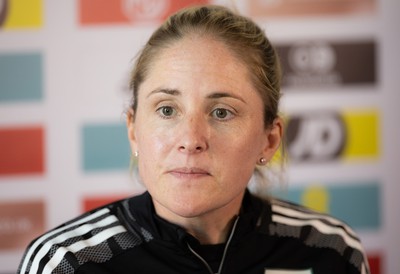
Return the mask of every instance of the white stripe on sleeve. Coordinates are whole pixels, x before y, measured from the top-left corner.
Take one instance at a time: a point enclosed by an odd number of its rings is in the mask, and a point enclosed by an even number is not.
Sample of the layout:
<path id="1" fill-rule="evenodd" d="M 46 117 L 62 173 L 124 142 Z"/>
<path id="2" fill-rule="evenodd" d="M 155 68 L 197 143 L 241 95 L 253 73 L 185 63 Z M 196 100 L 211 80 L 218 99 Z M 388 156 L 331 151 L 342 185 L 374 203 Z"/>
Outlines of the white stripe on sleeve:
<path id="1" fill-rule="evenodd" d="M 341 228 L 330 226 L 324 223 L 319 220 L 302 220 L 294 219 L 277 215 L 273 215 L 272 217 L 272 221 L 288 225 L 295 226 L 301 226 L 310 225 L 317 229 L 319 231 L 325 234 L 333 234 L 340 235 L 344 240 L 348 246 L 352 247 L 361 251 L 363 250 L 363 249 L 360 243 L 356 240 L 351 237 Z"/>
<path id="2" fill-rule="evenodd" d="M 346 231 L 347 233 L 356 238 L 358 238 L 357 237 L 354 231 L 348 226 L 344 223 L 332 217 L 325 215 L 321 214 L 317 214 L 307 213 L 281 206 L 277 205 L 272 205 L 272 210 L 275 212 L 280 213 L 287 216 L 302 218 L 315 218 L 324 219 L 334 225 L 339 225 L 343 227 Z"/>
<path id="3" fill-rule="evenodd" d="M 49 274 L 57 267 L 64 257 L 67 252 L 75 253 L 87 247 L 94 246 L 102 242 L 115 235 L 126 231 L 125 227 L 118 225 L 120 226 L 113 227 L 105 230 L 99 233 L 88 239 L 83 240 L 75 243 L 67 247 L 60 247 L 51 259 L 46 265 L 42 273 L 45 274 Z"/>
<path id="4" fill-rule="evenodd" d="M 62 234 L 50 240 L 44 244 L 35 257 L 30 270 L 29 273 L 36 273 L 39 266 L 40 261 L 49 251 L 53 245 L 60 243 L 70 238 L 71 238 L 83 235 L 96 228 L 104 227 L 117 221 L 117 217 L 111 215 L 96 223 L 83 225 L 75 229 Z"/>
<path id="5" fill-rule="evenodd" d="M 25 256 L 20 272 L 22 274 L 26 272 L 28 264 L 33 253 L 39 245 L 40 245 L 52 236 L 64 230 L 67 230 L 72 227 L 81 224 L 99 217 L 102 215 L 109 213 L 109 209 L 104 208 L 104 209 L 98 211 L 94 213 L 76 221 L 64 226 L 60 227 L 45 234 L 41 237 L 36 240 L 29 249 Z"/>

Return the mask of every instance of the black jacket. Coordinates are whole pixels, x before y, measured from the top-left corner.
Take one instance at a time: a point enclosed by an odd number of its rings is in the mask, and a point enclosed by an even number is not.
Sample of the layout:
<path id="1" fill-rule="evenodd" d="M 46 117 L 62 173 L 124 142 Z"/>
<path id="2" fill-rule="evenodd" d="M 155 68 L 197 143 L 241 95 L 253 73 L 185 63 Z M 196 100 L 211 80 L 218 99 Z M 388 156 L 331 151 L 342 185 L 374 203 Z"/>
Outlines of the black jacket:
<path id="1" fill-rule="evenodd" d="M 290 203 L 275 199 L 262 200 L 247 192 L 244 198 L 241 211 L 234 224 L 226 244 L 203 246 L 183 229 L 156 216 L 150 194 L 146 193 L 138 196 L 116 202 L 89 212 L 43 235 L 30 244 L 21 263 L 18 273 L 94 273 L 98 274 L 133 273 L 161 273 L 165 274 L 188 273 L 249 273 L 281 273 L 314 274 L 369 273 L 367 262 L 360 243 L 354 232 L 343 223 L 327 215 L 320 214 Z"/>

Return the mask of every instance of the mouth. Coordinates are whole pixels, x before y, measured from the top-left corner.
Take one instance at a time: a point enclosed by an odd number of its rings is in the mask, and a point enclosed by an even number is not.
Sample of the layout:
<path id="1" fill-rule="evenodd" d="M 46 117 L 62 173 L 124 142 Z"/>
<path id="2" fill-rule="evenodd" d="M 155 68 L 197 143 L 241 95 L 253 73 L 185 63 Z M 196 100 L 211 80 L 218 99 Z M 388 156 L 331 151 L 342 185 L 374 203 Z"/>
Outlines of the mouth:
<path id="1" fill-rule="evenodd" d="M 168 171 L 167 173 L 175 177 L 180 178 L 197 178 L 211 175 L 208 171 L 200 168 L 192 167 L 184 167 L 182 168 L 176 168 Z"/>

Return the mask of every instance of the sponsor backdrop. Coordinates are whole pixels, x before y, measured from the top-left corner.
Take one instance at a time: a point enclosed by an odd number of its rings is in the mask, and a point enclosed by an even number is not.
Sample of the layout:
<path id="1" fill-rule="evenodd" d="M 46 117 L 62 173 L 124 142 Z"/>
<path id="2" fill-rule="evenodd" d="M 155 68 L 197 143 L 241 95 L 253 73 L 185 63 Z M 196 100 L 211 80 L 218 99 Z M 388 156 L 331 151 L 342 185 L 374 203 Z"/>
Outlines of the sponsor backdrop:
<path id="1" fill-rule="evenodd" d="M 400 3 L 392 0 L 274 0 L 227 1 L 163 0 L 76 0 L 72 1 L 50 0 L 0 0 L 0 273 L 15 273 L 24 249 L 30 240 L 47 230 L 85 211 L 108 202 L 138 193 L 143 189 L 129 171 L 130 154 L 124 121 L 124 112 L 129 102 L 128 77 L 135 55 L 159 23 L 172 12 L 186 5 L 200 3 L 216 3 L 233 7 L 243 14 L 252 17 L 264 28 L 279 51 L 284 72 L 282 111 L 286 121 L 286 142 L 288 159 L 283 181 L 275 183 L 269 192 L 343 219 L 359 233 L 366 248 L 373 273 L 397 274 L 399 269 L 400 239 L 396 232 L 400 228 L 399 199 L 395 196 L 399 193 L 400 163 L 399 92 L 400 80 L 398 74 L 400 38 L 398 32 Z"/>

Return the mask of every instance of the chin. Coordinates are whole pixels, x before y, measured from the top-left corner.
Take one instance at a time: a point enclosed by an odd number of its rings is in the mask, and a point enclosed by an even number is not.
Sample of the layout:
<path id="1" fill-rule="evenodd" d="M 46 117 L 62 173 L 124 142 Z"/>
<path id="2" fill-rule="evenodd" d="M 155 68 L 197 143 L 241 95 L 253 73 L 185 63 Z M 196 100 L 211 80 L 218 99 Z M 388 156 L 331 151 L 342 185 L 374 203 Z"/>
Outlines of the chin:
<path id="1" fill-rule="evenodd" d="M 173 202 L 174 203 L 169 206 L 170 211 L 179 216 L 185 218 L 193 218 L 201 216 L 206 213 L 213 209 L 209 202 L 204 203 L 194 202 L 196 203 L 190 202 L 179 203 Z"/>
<path id="2" fill-rule="evenodd" d="M 171 188 L 165 192 L 156 190 L 153 196 L 153 201 L 156 201 L 158 205 L 157 212 L 160 215 L 168 218 L 196 218 L 213 211 L 219 207 L 223 207 L 224 201 L 223 197 L 219 197 L 217 189 L 209 189 L 203 186 L 203 189 L 195 188 L 182 190 L 182 189 Z"/>
<path id="3" fill-rule="evenodd" d="M 177 218 L 187 218 L 185 219 L 200 217 L 216 208 L 212 202 L 208 201 L 202 201 L 204 202 L 199 201 L 194 198 L 187 200 L 181 200 L 165 201 L 162 206 L 166 212 L 168 216 L 164 217 Z"/>

